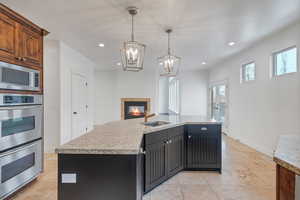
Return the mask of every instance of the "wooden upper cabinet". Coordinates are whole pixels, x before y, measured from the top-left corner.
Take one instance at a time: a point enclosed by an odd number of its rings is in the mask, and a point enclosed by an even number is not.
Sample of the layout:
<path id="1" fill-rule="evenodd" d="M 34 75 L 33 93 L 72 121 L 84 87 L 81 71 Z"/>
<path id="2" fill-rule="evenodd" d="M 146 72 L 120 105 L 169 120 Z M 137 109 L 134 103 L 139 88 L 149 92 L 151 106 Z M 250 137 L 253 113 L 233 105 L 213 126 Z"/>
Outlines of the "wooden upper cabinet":
<path id="1" fill-rule="evenodd" d="M 18 24 L 14 21 L 8 17 L 1 13 L 0 14 L 0 58 L 7 60 L 11 60 L 15 61 L 17 59 L 18 53 L 19 44 L 18 41 L 19 38 L 18 33 Z"/>
<path id="2" fill-rule="evenodd" d="M 49 33 L 47 31 L 39 27 L 17 13 L 0 3 L 0 61 L 6 62 L 26 67 L 30 67 L 35 68 L 43 66 L 43 37 Z"/>
<path id="3" fill-rule="evenodd" d="M 43 40 L 42 36 L 38 34 L 23 26 L 21 26 L 19 31 L 20 33 L 20 49 L 21 61 L 28 65 L 41 66 L 42 66 L 42 53 L 43 55 L 42 47 L 43 49 L 42 40 Z"/>

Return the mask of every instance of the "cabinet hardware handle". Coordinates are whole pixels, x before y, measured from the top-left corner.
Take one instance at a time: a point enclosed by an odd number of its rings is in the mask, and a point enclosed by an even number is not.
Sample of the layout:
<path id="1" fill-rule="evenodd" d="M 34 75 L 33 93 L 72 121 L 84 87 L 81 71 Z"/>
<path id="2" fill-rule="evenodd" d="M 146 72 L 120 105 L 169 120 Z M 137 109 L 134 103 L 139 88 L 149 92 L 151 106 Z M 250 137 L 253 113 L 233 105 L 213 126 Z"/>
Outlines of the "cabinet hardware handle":
<path id="1" fill-rule="evenodd" d="M 191 136 L 190 134 L 188 137 L 189 139 L 193 137 Z"/>
<path id="2" fill-rule="evenodd" d="M 15 57 L 15 59 L 21 61 L 23 59 L 20 57 Z"/>
<path id="3" fill-rule="evenodd" d="M 202 127 L 201 130 L 203 131 L 207 131 L 208 130 L 207 127 Z"/>
<path id="4" fill-rule="evenodd" d="M 73 112 L 73 114 L 77 114 L 77 112 Z"/>
<path id="5" fill-rule="evenodd" d="M 22 61 L 26 61 L 27 59 L 23 57 L 24 58 L 21 58 Z"/>

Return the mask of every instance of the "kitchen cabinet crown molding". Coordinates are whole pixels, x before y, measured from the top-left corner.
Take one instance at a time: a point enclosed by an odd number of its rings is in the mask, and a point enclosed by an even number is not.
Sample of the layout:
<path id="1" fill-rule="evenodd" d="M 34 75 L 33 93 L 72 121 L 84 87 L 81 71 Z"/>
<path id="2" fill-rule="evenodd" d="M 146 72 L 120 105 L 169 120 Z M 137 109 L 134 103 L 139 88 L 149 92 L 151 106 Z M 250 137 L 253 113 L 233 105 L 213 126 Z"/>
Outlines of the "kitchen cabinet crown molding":
<path id="1" fill-rule="evenodd" d="M 14 11 L 8 7 L 1 3 L 0 4 L 0 13 L 2 13 L 6 15 L 17 22 L 31 29 L 31 30 L 36 32 L 43 36 L 45 36 L 49 34 L 50 32 L 40 27 L 24 17 L 18 13 Z"/>

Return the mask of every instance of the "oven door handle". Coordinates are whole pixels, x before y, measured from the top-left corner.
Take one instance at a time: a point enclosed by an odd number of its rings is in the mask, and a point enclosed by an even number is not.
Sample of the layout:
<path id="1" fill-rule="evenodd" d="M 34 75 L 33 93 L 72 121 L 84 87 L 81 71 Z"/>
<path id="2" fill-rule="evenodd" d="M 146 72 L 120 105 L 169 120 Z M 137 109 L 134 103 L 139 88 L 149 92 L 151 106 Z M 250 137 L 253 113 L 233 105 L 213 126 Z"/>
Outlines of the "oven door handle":
<path id="1" fill-rule="evenodd" d="M 0 107 L 0 110 L 16 110 L 29 109 L 42 107 L 42 105 L 38 104 L 40 105 L 35 105 L 21 106 L 10 106 Z"/>
<path id="2" fill-rule="evenodd" d="M 17 148 L 16 150 L 12 150 L 5 153 L 1 153 L 0 158 L 3 157 L 13 154 L 26 149 L 35 145 L 36 145 L 36 142 L 33 143 L 29 145 L 26 145 L 22 147 Z"/>

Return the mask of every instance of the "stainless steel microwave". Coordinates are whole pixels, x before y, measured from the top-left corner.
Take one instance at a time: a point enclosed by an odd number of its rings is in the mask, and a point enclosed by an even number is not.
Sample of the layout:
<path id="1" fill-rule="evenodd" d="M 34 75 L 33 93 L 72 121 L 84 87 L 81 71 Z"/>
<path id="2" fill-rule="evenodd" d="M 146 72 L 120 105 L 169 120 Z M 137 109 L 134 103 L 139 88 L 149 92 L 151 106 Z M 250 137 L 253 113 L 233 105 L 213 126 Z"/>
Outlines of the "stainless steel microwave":
<path id="1" fill-rule="evenodd" d="M 40 89 L 40 72 L 37 70 L 32 69 L 16 65 L 3 62 L 0 62 L 0 89 L 11 90 L 16 90 L 35 91 L 39 91 Z"/>
<path id="2" fill-rule="evenodd" d="M 2 199 L 13 193 L 15 191 L 38 176 L 42 169 L 42 161 L 43 157 L 42 152 L 42 140 L 38 140 L 28 144 L 12 150 L 4 153 L 0 154 L 0 199 Z"/>
<path id="3" fill-rule="evenodd" d="M 33 106 L 22 106 L 4 107 L 0 107 L 0 152 L 2 152 L 15 147 L 22 144 L 29 142 L 42 137 L 43 129 L 43 105 L 35 105 Z"/>

